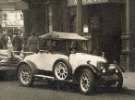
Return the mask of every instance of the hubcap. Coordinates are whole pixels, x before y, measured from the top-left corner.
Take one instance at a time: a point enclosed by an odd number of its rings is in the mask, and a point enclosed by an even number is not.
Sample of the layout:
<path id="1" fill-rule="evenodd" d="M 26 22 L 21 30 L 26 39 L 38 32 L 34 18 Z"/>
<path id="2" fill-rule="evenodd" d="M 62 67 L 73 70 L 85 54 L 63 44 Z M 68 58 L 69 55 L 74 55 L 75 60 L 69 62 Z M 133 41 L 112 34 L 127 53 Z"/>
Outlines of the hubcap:
<path id="1" fill-rule="evenodd" d="M 83 92 L 87 92 L 89 89 L 90 85 L 90 81 L 89 81 L 87 73 L 83 73 L 80 78 L 80 85 L 81 89 Z"/>
<path id="2" fill-rule="evenodd" d="M 55 69 L 55 75 L 58 80 L 65 80 L 66 79 L 68 75 L 68 71 L 67 66 L 62 62 L 58 62 L 60 63 L 56 64 Z"/>
<path id="3" fill-rule="evenodd" d="M 19 76 L 20 80 L 22 83 L 22 84 L 26 85 L 30 83 L 32 77 L 31 76 L 31 72 L 30 68 L 27 67 L 29 66 L 23 65 L 20 69 Z"/>

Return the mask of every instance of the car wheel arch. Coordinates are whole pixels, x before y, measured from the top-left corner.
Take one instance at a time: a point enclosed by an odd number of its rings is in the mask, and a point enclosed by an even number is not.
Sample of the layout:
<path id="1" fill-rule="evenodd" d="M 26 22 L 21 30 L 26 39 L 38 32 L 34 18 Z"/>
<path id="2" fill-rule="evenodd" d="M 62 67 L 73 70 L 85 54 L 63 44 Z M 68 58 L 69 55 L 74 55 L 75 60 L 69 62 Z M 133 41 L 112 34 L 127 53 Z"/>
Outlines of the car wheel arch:
<path id="1" fill-rule="evenodd" d="M 17 73 L 19 68 L 22 64 L 24 64 L 28 65 L 31 69 L 33 73 L 35 73 L 37 69 L 36 65 L 30 61 L 23 61 L 19 63 L 17 67 Z"/>
<path id="2" fill-rule="evenodd" d="M 97 71 L 95 67 L 92 65 L 82 65 L 78 66 L 74 73 L 74 77 L 76 81 L 77 81 L 79 77 L 78 76 L 81 72 L 82 70 L 86 68 L 87 69 L 91 70 L 94 75 L 97 75 Z"/>

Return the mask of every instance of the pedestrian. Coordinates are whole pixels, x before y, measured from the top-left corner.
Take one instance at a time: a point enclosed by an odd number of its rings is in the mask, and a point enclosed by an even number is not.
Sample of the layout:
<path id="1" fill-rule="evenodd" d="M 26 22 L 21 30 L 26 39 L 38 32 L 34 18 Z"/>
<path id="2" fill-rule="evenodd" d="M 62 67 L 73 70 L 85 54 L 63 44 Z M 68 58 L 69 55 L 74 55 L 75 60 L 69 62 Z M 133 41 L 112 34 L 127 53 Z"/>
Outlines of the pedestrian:
<path id="1" fill-rule="evenodd" d="M 8 50 L 8 56 L 9 58 L 13 57 L 13 51 L 12 53 L 13 49 L 13 45 L 11 39 L 11 37 L 9 36 L 7 36 L 7 44 L 6 45 L 8 46 L 6 46 Z"/>
<path id="2" fill-rule="evenodd" d="M 24 41 L 23 36 L 22 38 L 21 34 L 19 30 L 18 33 L 16 33 L 13 39 L 13 43 L 14 49 L 15 51 L 19 51 L 19 52 L 23 49 Z"/>
<path id="3" fill-rule="evenodd" d="M 37 53 L 39 49 L 39 40 L 36 34 L 35 33 L 31 33 L 33 34 L 28 38 L 27 45 L 27 47 L 30 52 L 34 52 Z"/>
<path id="4" fill-rule="evenodd" d="M 2 46 L 2 39 L 1 41 L 2 37 L 2 29 L 0 29 L 0 49 L 4 48 Z"/>
<path id="5" fill-rule="evenodd" d="M 9 58 L 12 57 L 12 52 L 13 54 L 12 50 L 13 52 L 13 47 L 12 43 L 11 38 L 5 29 L 2 33 L 1 39 L 2 49 L 4 49 L 8 50 L 8 56 Z"/>
<path id="6" fill-rule="evenodd" d="M 1 42 L 0 40 L 1 44 L 1 48 L 3 49 L 7 49 L 8 36 L 7 32 L 8 31 L 4 30 L 1 35 L 1 40 L 0 38 Z"/>

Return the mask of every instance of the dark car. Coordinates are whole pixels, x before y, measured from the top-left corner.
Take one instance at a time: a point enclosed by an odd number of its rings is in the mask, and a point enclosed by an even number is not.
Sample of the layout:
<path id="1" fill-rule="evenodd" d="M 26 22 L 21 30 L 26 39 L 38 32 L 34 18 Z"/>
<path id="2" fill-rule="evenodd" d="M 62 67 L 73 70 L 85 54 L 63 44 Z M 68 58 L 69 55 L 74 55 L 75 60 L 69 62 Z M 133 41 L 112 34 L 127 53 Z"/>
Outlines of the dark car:
<path id="1" fill-rule="evenodd" d="M 9 78 L 9 75 L 11 79 L 12 78 L 16 76 L 16 73 L 17 67 L 19 63 L 22 59 L 20 56 L 15 54 L 16 53 L 10 52 L 8 51 L 10 50 L 0 50 L 0 78 L 3 78 L 1 79 L 5 78 Z"/>

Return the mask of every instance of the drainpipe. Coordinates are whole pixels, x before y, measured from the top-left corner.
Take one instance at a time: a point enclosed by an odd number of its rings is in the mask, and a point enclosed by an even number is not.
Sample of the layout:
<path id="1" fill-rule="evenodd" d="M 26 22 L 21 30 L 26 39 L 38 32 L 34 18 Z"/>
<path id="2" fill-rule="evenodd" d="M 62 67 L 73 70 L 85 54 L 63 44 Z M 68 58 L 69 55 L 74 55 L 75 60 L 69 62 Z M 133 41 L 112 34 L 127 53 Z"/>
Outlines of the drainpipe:
<path id="1" fill-rule="evenodd" d="M 130 36 L 129 38 L 130 34 L 130 3 L 131 1 L 130 0 L 126 0 L 126 36 L 128 37 L 127 40 L 127 47 L 126 47 L 128 51 L 126 60 L 127 68 L 128 72 L 130 69 L 130 54 L 129 56 L 130 50 Z"/>

